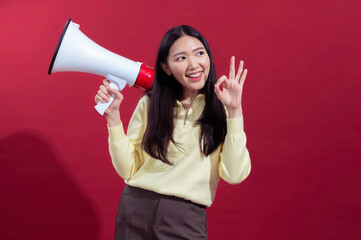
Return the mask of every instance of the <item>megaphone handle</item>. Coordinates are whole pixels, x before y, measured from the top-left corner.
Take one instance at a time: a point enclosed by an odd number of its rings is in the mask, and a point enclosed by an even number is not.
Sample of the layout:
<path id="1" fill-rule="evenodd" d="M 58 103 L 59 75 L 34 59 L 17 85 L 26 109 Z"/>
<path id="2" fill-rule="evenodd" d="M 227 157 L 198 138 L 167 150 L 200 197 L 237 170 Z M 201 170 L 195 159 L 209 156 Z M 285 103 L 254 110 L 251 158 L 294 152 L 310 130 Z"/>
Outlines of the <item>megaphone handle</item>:
<path id="1" fill-rule="evenodd" d="M 104 115 L 105 110 L 111 105 L 114 100 L 114 94 L 111 95 L 113 96 L 111 96 L 109 101 L 105 103 L 103 103 L 99 101 L 95 107 L 95 108 L 99 114 Z M 117 85 L 115 83 L 111 82 L 110 83 L 110 87 L 115 90 L 119 90 Z"/>
<path id="2" fill-rule="evenodd" d="M 115 90 L 119 91 L 123 90 L 127 83 L 128 82 L 124 80 L 114 76 L 107 74 L 106 77 L 110 82 L 110 87 Z M 108 103 L 103 103 L 99 101 L 97 105 L 95 107 L 99 114 L 104 115 L 105 110 L 109 107 L 114 100 L 114 96 L 113 93 Z"/>

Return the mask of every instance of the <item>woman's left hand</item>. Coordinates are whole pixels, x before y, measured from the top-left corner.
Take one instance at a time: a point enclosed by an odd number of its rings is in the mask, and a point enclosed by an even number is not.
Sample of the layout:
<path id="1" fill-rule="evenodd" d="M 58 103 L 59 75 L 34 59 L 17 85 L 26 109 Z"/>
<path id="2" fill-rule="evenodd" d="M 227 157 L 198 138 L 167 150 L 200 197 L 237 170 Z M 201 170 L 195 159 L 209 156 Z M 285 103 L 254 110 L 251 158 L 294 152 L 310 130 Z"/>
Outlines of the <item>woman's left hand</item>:
<path id="1" fill-rule="evenodd" d="M 241 103 L 243 87 L 246 77 L 247 73 L 247 69 L 243 69 L 244 62 L 240 60 L 240 63 L 237 74 L 235 74 L 235 57 L 233 56 L 230 62 L 230 67 L 229 78 L 224 75 L 220 77 L 215 85 L 215 93 L 219 99 L 227 109 L 229 117 L 240 117 L 242 114 L 242 110 Z M 223 88 L 221 91 L 220 87 L 223 83 Z"/>

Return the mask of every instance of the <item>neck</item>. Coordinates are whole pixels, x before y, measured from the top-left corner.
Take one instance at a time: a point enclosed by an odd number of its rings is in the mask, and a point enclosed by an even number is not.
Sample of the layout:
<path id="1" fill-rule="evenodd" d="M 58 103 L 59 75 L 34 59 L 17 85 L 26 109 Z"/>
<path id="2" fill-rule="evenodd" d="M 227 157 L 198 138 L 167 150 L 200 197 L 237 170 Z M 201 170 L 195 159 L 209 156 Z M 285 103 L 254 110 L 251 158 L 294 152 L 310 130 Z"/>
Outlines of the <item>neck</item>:
<path id="1" fill-rule="evenodd" d="M 180 101 L 183 107 L 187 112 L 196 97 L 198 95 L 199 91 L 197 90 L 191 90 L 185 91 L 183 88 L 183 96 L 181 100 Z"/>

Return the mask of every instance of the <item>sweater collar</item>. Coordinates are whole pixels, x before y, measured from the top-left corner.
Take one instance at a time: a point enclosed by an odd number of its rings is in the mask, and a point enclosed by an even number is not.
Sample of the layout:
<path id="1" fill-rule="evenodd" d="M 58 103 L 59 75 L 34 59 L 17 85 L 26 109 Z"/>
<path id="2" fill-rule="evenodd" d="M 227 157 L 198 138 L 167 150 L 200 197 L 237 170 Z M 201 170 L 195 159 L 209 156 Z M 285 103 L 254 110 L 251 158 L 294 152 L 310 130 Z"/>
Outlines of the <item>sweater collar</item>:
<path id="1" fill-rule="evenodd" d="M 189 109 L 188 108 L 188 112 L 186 112 L 182 105 L 180 101 L 177 100 L 176 104 L 177 104 L 176 108 L 174 109 L 176 114 L 177 118 L 184 119 L 186 116 L 187 120 L 195 121 L 198 120 L 202 113 L 204 108 L 205 99 L 205 95 L 203 94 L 198 94 L 194 100 L 193 101 Z"/>

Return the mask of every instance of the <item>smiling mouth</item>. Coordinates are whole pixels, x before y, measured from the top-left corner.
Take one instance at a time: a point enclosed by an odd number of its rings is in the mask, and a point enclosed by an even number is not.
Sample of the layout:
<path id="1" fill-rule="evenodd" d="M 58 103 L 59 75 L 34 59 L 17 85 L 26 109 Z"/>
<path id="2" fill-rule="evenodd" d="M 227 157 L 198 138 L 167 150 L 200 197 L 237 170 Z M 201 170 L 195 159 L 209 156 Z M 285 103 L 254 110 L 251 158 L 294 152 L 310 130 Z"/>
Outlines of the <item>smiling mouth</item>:
<path id="1" fill-rule="evenodd" d="M 199 73 L 190 74 L 186 75 L 187 77 L 194 81 L 196 81 L 200 79 L 202 75 L 202 72 L 197 72 Z"/>

